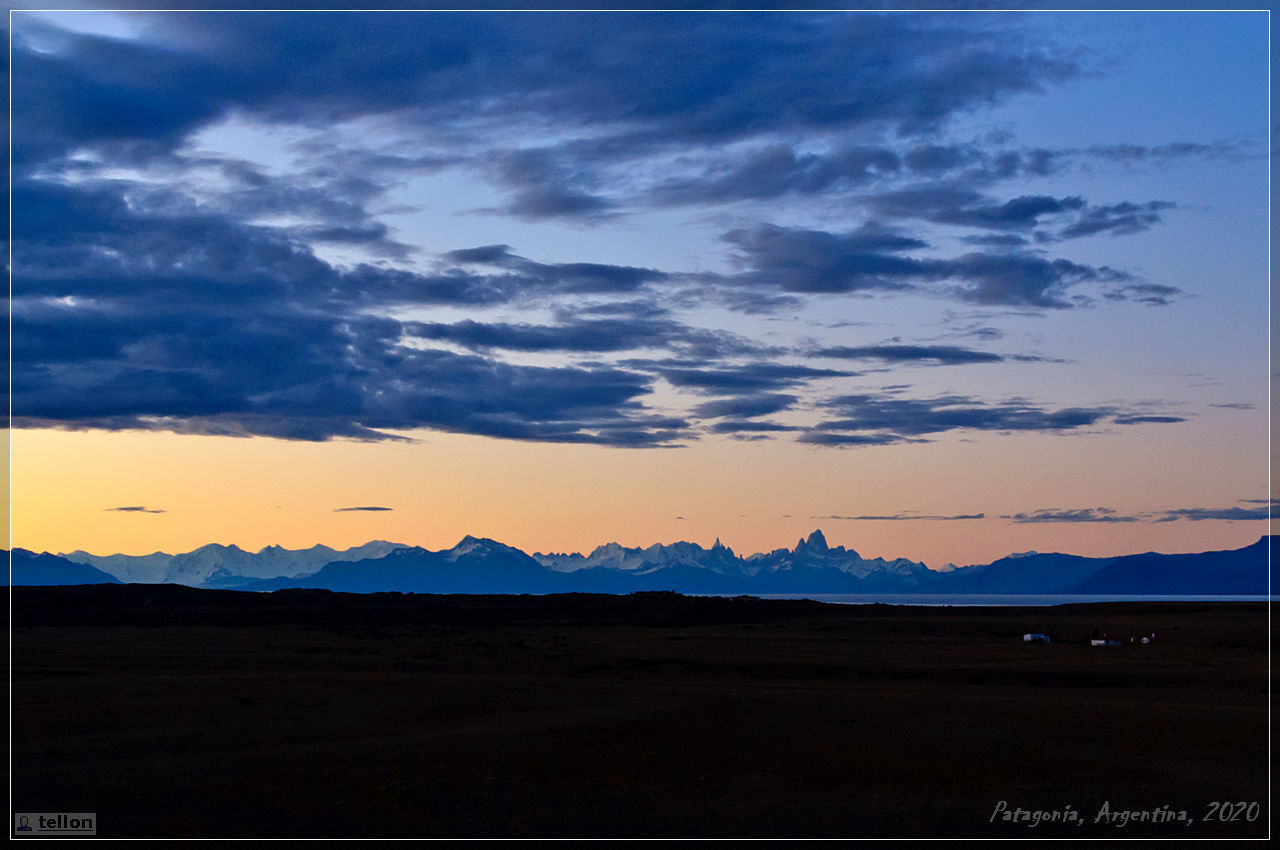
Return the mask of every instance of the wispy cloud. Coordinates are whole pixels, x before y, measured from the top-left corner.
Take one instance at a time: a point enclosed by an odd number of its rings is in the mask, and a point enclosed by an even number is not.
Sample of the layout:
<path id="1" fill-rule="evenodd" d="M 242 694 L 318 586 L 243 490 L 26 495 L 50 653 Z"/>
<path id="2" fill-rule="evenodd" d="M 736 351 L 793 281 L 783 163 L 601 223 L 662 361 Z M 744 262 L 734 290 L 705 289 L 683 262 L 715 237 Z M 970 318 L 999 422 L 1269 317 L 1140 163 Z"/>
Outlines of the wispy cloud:
<path id="1" fill-rule="evenodd" d="M 1073 509 L 1042 509 L 1031 512 L 1001 515 L 1002 519 L 1011 520 L 1015 523 L 1118 523 L 1149 522 L 1162 523 L 1180 520 L 1201 521 L 1210 520 L 1229 521 L 1262 520 L 1268 519 L 1268 513 L 1280 506 L 1280 502 L 1255 499 L 1241 499 L 1239 505 L 1251 505 L 1255 507 L 1199 508 L 1177 508 L 1122 514 L 1113 509 L 1104 507 Z"/>
<path id="2" fill-rule="evenodd" d="M 1111 508 L 1100 507 L 1096 508 L 1070 509 L 1043 509 L 1028 513 L 1019 513 L 1011 515 L 1002 515 L 1001 519 L 1009 519 L 1016 523 L 1124 523 L 1145 521 L 1146 517 L 1135 515 L 1121 515 Z"/>
<path id="3" fill-rule="evenodd" d="M 1112 421 L 1116 424 L 1121 425 L 1144 424 L 1162 424 L 1175 423 L 1187 421 L 1185 417 L 1161 415 L 1128 415 L 1115 417 Z"/>
<path id="4" fill-rule="evenodd" d="M 814 519 L 873 521 L 943 521 L 985 519 L 985 513 L 962 515 L 925 515 L 908 512 L 898 514 L 886 515 L 863 515 L 853 516 L 831 515 L 810 517 Z"/>
<path id="5" fill-rule="evenodd" d="M 1129 273 L 1107 266 L 1093 266 L 1062 258 L 1050 259 L 1028 251 L 976 252 L 954 257 L 923 258 L 902 253 L 927 247 L 921 240 L 904 235 L 899 231 L 866 225 L 845 233 L 762 225 L 728 232 L 722 238 L 740 250 L 737 260 L 745 270 L 725 280 L 736 284 L 800 294 L 879 293 L 908 292 L 988 306 L 1027 307 L 1058 310 L 1069 309 L 1087 301 L 1075 291 L 1086 284 L 1099 287 L 1112 300 L 1127 300 L 1133 287 L 1144 283 Z M 1163 292 L 1166 300 L 1177 292 Z"/>
<path id="6" fill-rule="evenodd" d="M 1186 508 L 1167 511 L 1165 515 L 1154 521 L 1158 522 L 1167 522 L 1181 520 L 1197 521 L 1212 520 L 1234 521 L 1267 520 L 1279 505 L 1273 504 L 1256 507 L 1198 508 Z M 1254 500 L 1241 500 L 1247 502 L 1254 502 Z"/>
<path id="7" fill-rule="evenodd" d="M 334 509 L 334 512 L 351 512 L 355 511 L 372 512 L 381 512 L 394 510 L 393 508 L 381 506 L 353 506 L 351 507 L 345 507 Z"/>
<path id="8" fill-rule="evenodd" d="M 153 508 L 149 508 L 145 506 L 123 506 L 104 509 L 104 511 L 113 512 L 140 513 L 159 514 L 167 512 L 163 509 Z"/>
<path id="9" fill-rule="evenodd" d="M 839 417 L 821 422 L 802 439 L 807 442 L 838 442 L 841 436 L 873 435 L 880 437 L 890 435 L 899 439 L 916 438 L 952 431 L 1034 432 L 1065 433 L 1101 425 L 1119 418 L 1132 418 L 1138 415 L 1107 406 L 1052 409 L 1020 399 L 997 402 L 988 402 L 968 396 L 947 396 L 931 398 L 903 398 L 901 390 L 893 389 L 876 394 L 868 393 L 835 397 L 821 406 Z M 1143 421 L 1158 422 L 1182 421 L 1175 417 L 1146 416 Z"/>
<path id="10" fill-rule="evenodd" d="M 965 365 L 985 363 L 999 363 L 1009 361 L 1044 362 L 1050 359 L 1032 355 L 1007 355 L 950 345 L 924 345 L 882 344 L 880 345 L 852 347 L 838 346 L 815 349 L 810 353 L 814 356 L 837 359 L 876 360 L 893 364 L 942 365 Z"/>

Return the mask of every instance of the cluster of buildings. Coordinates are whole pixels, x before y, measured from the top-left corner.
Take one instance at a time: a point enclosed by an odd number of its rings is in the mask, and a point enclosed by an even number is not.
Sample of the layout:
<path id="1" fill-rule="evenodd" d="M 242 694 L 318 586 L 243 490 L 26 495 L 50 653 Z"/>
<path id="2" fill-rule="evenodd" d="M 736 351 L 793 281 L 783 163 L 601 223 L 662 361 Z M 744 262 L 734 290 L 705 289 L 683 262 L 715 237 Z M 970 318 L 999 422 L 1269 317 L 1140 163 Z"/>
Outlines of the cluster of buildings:
<path id="1" fill-rule="evenodd" d="M 1105 633 L 1101 637 L 1090 639 L 1090 646 L 1118 646 L 1126 642 L 1116 638 L 1110 638 Z M 1051 643 L 1051 637 L 1044 633 L 1025 633 L 1022 640 L 1029 643 L 1034 642 Z M 1127 643 L 1132 644 L 1148 644 L 1154 641 L 1155 633 L 1150 633 L 1149 635 L 1129 636 Z"/>
<path id="2" fill-rule="evenodd" d="M 1090 642 L 1091 646 L 1119 646 L 1126 642 L 1123 640 L 1110 638 L 1105 634 L 1100 638 L 1093 638 Z M 1129 636 L 1127 643 L 1132 644 L 1149 644 L 1155 639 L 1155 632 L 1148 635 L 1136 636 Z"/>

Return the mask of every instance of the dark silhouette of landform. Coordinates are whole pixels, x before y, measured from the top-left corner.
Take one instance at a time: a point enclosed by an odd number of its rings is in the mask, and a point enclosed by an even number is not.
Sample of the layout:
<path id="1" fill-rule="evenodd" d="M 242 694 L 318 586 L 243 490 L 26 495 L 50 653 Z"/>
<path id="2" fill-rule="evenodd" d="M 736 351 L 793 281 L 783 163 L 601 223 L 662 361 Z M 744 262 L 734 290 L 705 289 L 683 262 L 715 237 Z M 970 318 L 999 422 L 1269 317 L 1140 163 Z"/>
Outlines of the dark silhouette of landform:
<path id="1" fill-rule="evenodd" d="M 866 558 L 814 532 L 791 548 L 742 557 L 720 544 L 604 545 L 587 554 L 533 554 L 473 536 L 442 552 L 378 541 L 348 550 L 205 546 L 187 554 L 146 556 L 12 553 L 13 800 L 16 812 L 94 811 L 103 837 L 748 838 L 823 837 L 1258 837 L 1268 835 L 1268 605 L 1260 602 L 1115 602 L 1027 607 L 844 605 L 758 598 L 763 593 L 1067 594 L 1266 594 L 1269 539 L 1232 551 L 1095 558 L 1033 552 L 940 572 L 905 559 Z"/>
<path id="2" fill-rule="evenodd" d="M 357 593 L 304 589 L 250 592 L 140 583 L 12 588 L 12 792 L 15 812 L 96 811 L 99 836 L 136 838 L 359 837 L 491 838 L 872 837 L 1008 838 L 1262 837 L 1268 834 L 1268 609 L 1257 602 L 1127 602 L 1029 607 L 935 607 L 689 596 L 666 592 L 528 595 Z M 1210 811 L 1214 801 L 1233 801 L 1225 820 Z M 1123 639 L 1117 646 L 1092 646 L 1100 635 Z M 1027 812 L 1026 819 L 1006 821 L 1000 812 Z"/>
<path id="3" fill-rule="evenodd" d="M 299 551 L 272 546 L 253 554 L 234 546 L 210 544 L 183 555 L 99 556 L 80 551 L 56 555 L 13 550 L 13 585 L 51 585 L 111 582 L 173 583 L 196 587 L 268 591 L 298 587 L 348 592 L 477 593 L 529 593 L 670 591 L 689 594 L 907 594 L 1267 595 L 1268 589 L 1268 537 L 1237 550 L 1181 554 L 1145 553 L 1118 557 L 1090 558 L 1058 553 L 1022 553 L 981 565 L 935 570 L 908 559 L 866 558 L 850 548 L 829 546 L 821 531 L 815 531 L 792 547 L 741 557 L 718 541 L 709 549 L 687 542 L 630 549 L 611 542 L 587 554 L 528 553 L 492 540 L 467 536 L 449 550 L 435 551 L 378 540 L 341 552 L 322 545 Z"/>

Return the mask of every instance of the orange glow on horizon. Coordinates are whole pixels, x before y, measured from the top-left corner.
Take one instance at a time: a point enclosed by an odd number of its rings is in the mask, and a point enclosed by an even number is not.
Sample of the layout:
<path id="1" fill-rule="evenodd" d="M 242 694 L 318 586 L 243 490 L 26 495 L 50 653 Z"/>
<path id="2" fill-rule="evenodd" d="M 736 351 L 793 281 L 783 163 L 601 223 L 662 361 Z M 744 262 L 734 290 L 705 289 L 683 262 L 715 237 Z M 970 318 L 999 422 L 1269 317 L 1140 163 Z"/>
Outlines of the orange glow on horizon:
<path id="1" fill-rule="evenodd" d="M 820 527 L 832 545 L 845 545 L 868 557 L 905 557 L 936 566 L 987 562 L 1019 550 L 1061 551 L 1084 555 L 1116 555 L 1149 550 L 1174 552 L 1240 548 L 1267 532 L 1264 522 L 1014 523 L 999 516 L 1035 510 L 1107 506 L 1123 514 L 1185 506 L 1226 506 L 1241 498 L 1265 498 L 1265 476 L 1256 494 L 1193 486 L 1177 469 L 1151 462 L 1152 439 L 1129 439 L 1134 429 L 1117 436 L 987 435 L 971 441 L 842 451 L 780 442 L 768 444 L 708 440 L 689 449 L 639 450 L 518 442 L 452 434 L 417 434 L 415 443 L 304 442 L 132 432 L 13 431 L 12 543 L 34 551 L 145 554 L 156 551 L 183 552 L 214 541 L 254 551 L 271 544 L 297 549 L 321 543 L 340 549 L 380 539 L 441 550 L 468 534 L 496 539 L 527 551 L 587 551 L 609 541 L 637 547 L 686 539 L 708 547 L 717 537 L 741 555 L 786 547 Z M 830 517 L 884 516 L 910 512 L 939 516 L 985 513 L 982 520 L 850 520 Z M 1055 438 L 1073 440 L 1071 456 L 1044 453 Z M 1241 471 L 1218 459 L 1222 481 L 1241 480 Z M 337 512 L 352 506 L 384 506 L 393 510 Z M 160 513 L 114 511 L 120 507 L 143 507 Z"/>

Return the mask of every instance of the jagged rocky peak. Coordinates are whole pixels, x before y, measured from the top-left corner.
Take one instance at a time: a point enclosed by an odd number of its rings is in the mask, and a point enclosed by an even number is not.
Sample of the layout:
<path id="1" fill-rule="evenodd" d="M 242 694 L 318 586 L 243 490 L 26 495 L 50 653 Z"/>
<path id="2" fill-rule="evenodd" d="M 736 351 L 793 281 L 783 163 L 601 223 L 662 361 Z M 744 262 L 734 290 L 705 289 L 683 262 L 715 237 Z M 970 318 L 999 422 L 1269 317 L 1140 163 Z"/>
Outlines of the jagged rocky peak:
<path id="1" fill-rule="evenodd" d="M 521 551 L 490 538 L 467 535 L 457 545 L 443 552 L 451 561 L 466 555 L 483 556 L 517 553 L 525 557 L 529 557 Z"/>
<path id="2" fill-rule="evenodd" d="M 466 535 L 453 547 L 447 551 L 454 553 L 463 554 L 479 549 L 485 550 L 493 548 L 497 545 L 501 545 L 488 538 L 477 537 L 470 535 Z"/>
<path id="3" fill-rule="evenodd" d="M 243 551 L 235 544 L 226 545 L 215 543 L 210 543 L 199 547 L 188 554 L 195 555 L 194 554 L 227 551 Z"/>
<path id="4" fill-rule="evenodd" d="M 729 561 L 737 561 L 741 559 L 739 557 L 732 548 L 727 546 L 717 537 L 712 547 L 707 551 L 722 562 Z"/>
<path id="5" fill-rule="evenodd" d="M 803 539 L 799 541 L 796 548 L 799 549 L 805 547 L 824 551 L 828 549 L 828 544 L 821 530 L 814 530 L 807 539 Z"/>
<path id="6" fill-rule="evenodd" d="M 453 547 L 445 551 L 445 555 L 451 560 L 455 560 L 459 557 L 474 552 L 478 549 L 482 549 L 485 542 L 482 538 L 477 538 L 471 535 L 466 535 Z"/>

